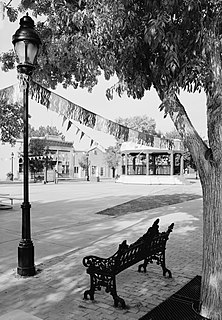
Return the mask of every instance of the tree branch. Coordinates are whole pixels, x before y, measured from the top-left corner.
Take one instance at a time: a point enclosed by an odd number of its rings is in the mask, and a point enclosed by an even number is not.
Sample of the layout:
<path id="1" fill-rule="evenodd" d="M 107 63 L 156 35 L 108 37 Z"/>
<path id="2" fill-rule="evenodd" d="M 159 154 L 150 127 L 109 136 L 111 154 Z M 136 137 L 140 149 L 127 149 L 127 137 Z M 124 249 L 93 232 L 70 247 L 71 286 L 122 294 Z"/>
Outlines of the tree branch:
<path id="1" fill-rule="evenodd" d="M 168 95 L 165 94 L 163 102 L 160 109 L 166 109 L 167 111 L 176 128 L 183 140 L 185 145 L 189 150 L 193 158 L 201 177 L 206 178 L 207 173 L 208 173 L 212 163 L 212 157 L 208 157 L 209 149 L 207 145 L 200 136 L 195 129 L 190 120 L 186 112 L 184 107 L 175 93 Z M 160 96 L 163 97 L 163 95 Z"/>
<path id="2" fill-rule="evenodd" d="M 5 5 L 5 8 L 9 8 L 10 4 L 11 4 L 12 0 L 11 0 L 8 2 L 9 3 Z"/>

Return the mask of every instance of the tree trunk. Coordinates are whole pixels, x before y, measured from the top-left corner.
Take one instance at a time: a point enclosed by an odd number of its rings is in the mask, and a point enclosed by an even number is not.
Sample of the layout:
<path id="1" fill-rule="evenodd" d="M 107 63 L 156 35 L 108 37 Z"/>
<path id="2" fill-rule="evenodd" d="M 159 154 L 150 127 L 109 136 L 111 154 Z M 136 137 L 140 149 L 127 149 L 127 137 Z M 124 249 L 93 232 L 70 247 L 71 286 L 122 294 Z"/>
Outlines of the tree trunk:
<path id="1" fill-rule="evenodd" d="M 198 170 L 201 182 L 203 193 L 203 249 L 202 272 L 201 297 L 200 302 L 200 314 L 205 317 L 212 320 L 222 320 L 222 112 L 220 112 L 220 108 L 222 101 L 219 91 L 210 98 L 208 96 L 208 132 L 209 140 L 212 150 L 206 145 L 193 127 L 182 105 L 176 95 L 168 97 L 161 94 L 162 101 L 166 106 L 169 111 L 169 114 L 177 129 L 181 135 L 185 143 L 192 155 Z"/>
<path id="2" fill-rule="evenodd" d="M 209 170 L 202 174 L 203 204 L 203 254 L 202 277 L 201 300 L 201 315 L 212 320 L 222 320 L 222 77 L 221 54 L 221 48 L 219 40 L 214 32 L 216 29 L 212 28 L 207 38 L 209 51 L 209 62 L 212 72 L 212 78 L 207 93 L 207 114 L 208 134 L 209 144 L 211 149 L 209 149 L 207 159 L 210 165 Z"/>
<path id="3" fill-rule="evenodd" d="M 201 296 L 201 315 L 209 319 L 216 320 L 222 320 L 222 235 L 222 185 L 222 164 L 217 168 L 212 167 L 206 180 L 202 182 L 203 196 L 203 254 L 202 273 Z"/>

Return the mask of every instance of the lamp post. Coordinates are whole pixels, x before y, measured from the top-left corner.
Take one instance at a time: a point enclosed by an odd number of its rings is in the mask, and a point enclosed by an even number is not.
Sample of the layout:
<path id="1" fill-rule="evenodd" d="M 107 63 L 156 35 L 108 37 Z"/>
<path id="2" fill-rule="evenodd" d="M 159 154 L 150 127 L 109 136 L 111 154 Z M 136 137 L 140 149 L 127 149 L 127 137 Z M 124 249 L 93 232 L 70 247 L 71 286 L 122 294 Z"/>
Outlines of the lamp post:
<path id="1" fill-rule="evenodd" d="M 24 160 L 23 171 L 24 175 L 23 190 L 23 196 L 24 200 L 21 206 L 22 210 L 22 238 L 19 243 L 18 250 L 18 264 L 17 273 L 22 276 L 32 276 L 35 274 L 34 255 L 34 247 L 31 238 L 30 210 L 31 206 L 29 199 L 29 179 L 28 146 L 28 101 L 29 83 L 30 77 L 34 69 L 39 48 L 41 41 L 38 35 L 34 29 L 34 22 L 28 14 L 20 19 L 20 27 L 12 37 L 12 41 L 18 61 L 17 69 L 20 76 L 20 81 L 22 82 L 23 96 L 23 122 L 24 126 L 23 133 L 23 156 Z"/>
<path id="2" fill-rule="evenodd" d="M 89 154 L 87 151 L 86 156 L 86 168 L 87 172 L 86 170 L 87 177 L 87 181 L 90 181 L 89 176 Z"/>
<path id="3" fill-rule="evenodd" d="M 14 169 L 13 171 L 13 162 L 14 158 L 14 154 L 12 151 L 11 156 L 11 170 L 12 174 L 11 179 L 13 181 L 14 174 L 13 173 Z"/>

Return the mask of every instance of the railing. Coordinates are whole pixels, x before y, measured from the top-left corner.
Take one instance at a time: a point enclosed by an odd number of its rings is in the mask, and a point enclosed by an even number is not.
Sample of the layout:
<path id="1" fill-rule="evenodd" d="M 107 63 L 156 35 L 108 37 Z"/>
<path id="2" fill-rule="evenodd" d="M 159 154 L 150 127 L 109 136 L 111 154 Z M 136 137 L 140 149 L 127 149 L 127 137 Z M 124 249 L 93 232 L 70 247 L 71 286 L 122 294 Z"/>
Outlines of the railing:
<path id="1" fill-rule="evenodd" d="M 152 165 L 150 166 L 149 167 L 149 175 L 170 175 L 170 165 Z M 147 170 L 146 165 L 138 165 L 132 166 L 134 165 L 128 165 L 127 168 L 127 175 L 145 175 L 147 174 Z M 125 175 L 126 173 L 126 167 L 124 166 L 122 166 L 122 174 Z"/>

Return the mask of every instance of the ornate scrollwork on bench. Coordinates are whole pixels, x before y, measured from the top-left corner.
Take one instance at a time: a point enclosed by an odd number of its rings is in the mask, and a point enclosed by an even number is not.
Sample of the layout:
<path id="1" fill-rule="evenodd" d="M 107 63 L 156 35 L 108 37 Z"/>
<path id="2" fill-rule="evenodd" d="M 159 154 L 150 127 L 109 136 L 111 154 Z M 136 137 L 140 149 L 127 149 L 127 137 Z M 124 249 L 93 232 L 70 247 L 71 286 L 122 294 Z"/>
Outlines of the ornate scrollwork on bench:
<path id="1" fill-rule="evenodd" d="M 94 300 L 94 294 L 96 290 L 101 290 L 101 287 L 105 287 L 105 291 L 111 294 L 114 300 L 114 306 L 116 307 L 120 306 L 124 309 L 126 306 L 125 301 L 117 295 L 116 284 L 116 275 L 122 271 L 143 260 L 144 260 L 143 264 L 139 265 L 138 270 L 140 273 L 142 269 L 146 272 L 147 265 L 156 261 L 158 265 L 161 265 L 164 277 L 168 273 L 169 277 L 172 277 L 171 271 L 166 268 L 165 257 L 166 243 L 169 237 L 170 232 L 172 232 L 174 224 L 171 224 L 166 232 L 159 233 L 159 219 L 157 219 L 144 235 L 132 244 L 128 245 L 125 239 L 120 245 L 115 254 L 108 258 L 103 258 L 95 256 L 87 256 L 83 258 L 83 265 L 87 268 L 87 272 L 90 276 L 90 289 L 84 292 L 84 299 L 87 299 L 89 295 L 91 300 Z"/>

